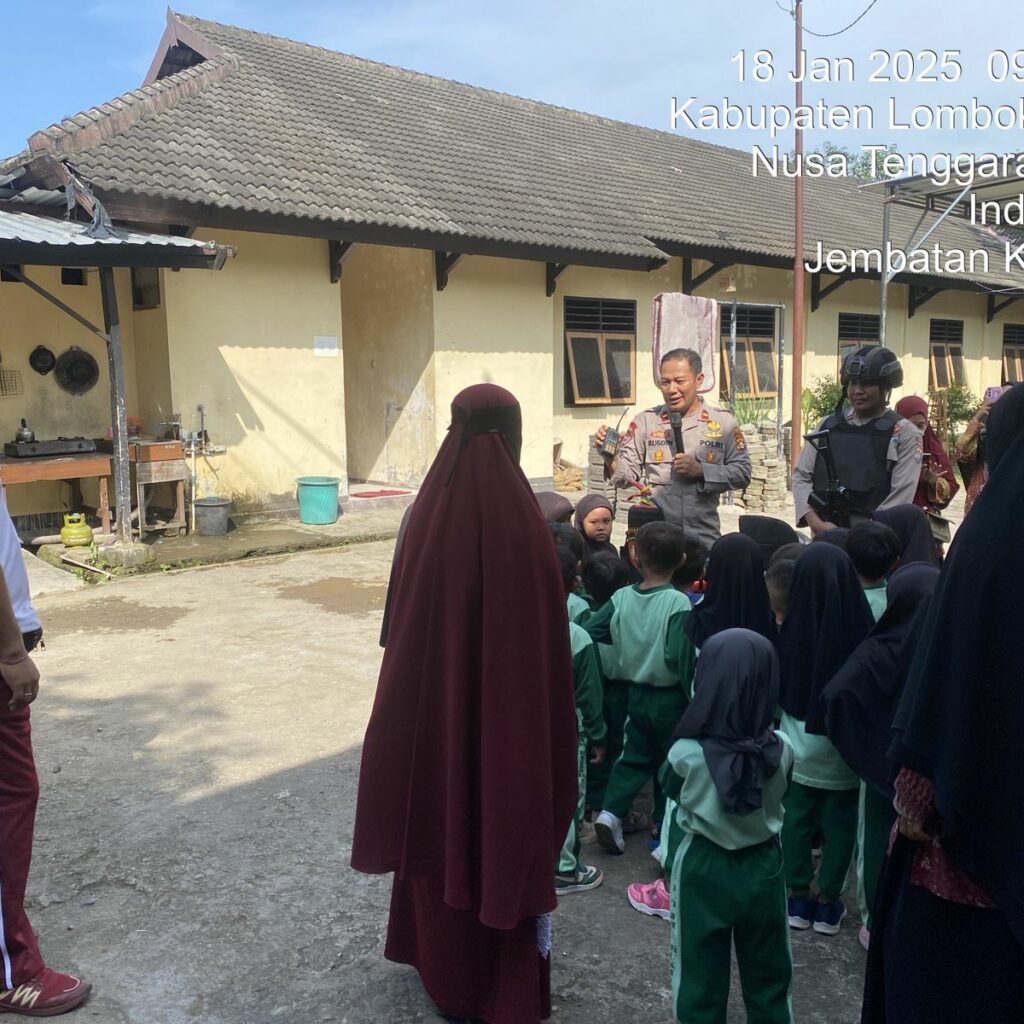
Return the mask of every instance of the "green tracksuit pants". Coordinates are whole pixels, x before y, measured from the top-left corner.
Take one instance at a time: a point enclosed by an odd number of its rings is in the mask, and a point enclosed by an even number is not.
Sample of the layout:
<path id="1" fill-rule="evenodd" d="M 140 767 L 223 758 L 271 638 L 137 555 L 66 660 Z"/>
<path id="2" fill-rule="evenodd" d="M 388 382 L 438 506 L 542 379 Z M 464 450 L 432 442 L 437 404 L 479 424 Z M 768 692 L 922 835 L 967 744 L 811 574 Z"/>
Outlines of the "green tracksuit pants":
<path id="1" fill-rule="evenodd" d="M 793 781 L 784 800 L 785 815 L 782 836 L 787 885 L 791 894 L 803 896 L 809 894 L 814 875 L 812 845 L 815 834 L 822 835 L 822 858 L 818 881 L 819 897 L 824 903 L 838 900 L 844 891 L 856 844 L 858 815 L 859 789 L 826 790 L 806 786 Z"/>
<path id="2" fill-rule="evenodd" d="M 630 687 L 622 753 L 613 766 L 602 808 L 622 819 L 627 815 L 637 794 L 650 778 L 655 778 L 654 820 L 660 822 L 664 813 L 665 799 L 656 778 L 671 746 L 671 736 L 688 702 L 687 695 L 681 686 L 660 687 L 633 683 Z"/>
<path id="3" fill-rule="evenodd" d="M 604 716 L 607 729 L 606 754 L 602 764 L 588 766 L 586 805 L 597 810 L 603 809 L 608 783 L 613 766 L 623 750 L 624 732 L 625 723 L 627 718 L 630 685 L 627 681 L 606 679 L 604 687 L 603 706 Z"/>
<path id="4" fill-rule="evenodd" d="M 730 984 L 731 946 L 735 947 L 748 1024 L 792 1024 L 791 1000 L 792 962 L 787 916 L 786 889 L 781 846 L 777 838 L 736 852 L 726 849 L 700 835 L 686 834 L 676 854 L 671 878 L 673 995 L 675 1018 L 681 1024 L 726 1024 Z"/>
<path id="5" fill-rule="evenodd" d="M 582 713 L 577 708 L 578 741 L 577 745 L 578 791 L 578 801 L 574 818 L 569 827 L 566 839 L 561 851 L 556 868 L 556 874 L 573 877 L 580 867 L 579 857 L 580 849 L 579 833 L 583 821 L 586 790 L 587 743 L 583 728 Z"/>
<path id="6" fill-rule="evenodd" d="M 872 910 L 893 824 L 896 819 L 896 813 L 891 799 L 879 792 L 872 786 L 862 782 L 860 789 L 858 833 L 859 852 L 858 865 L 858 900 L 864 925 L 870 930 Z"/>

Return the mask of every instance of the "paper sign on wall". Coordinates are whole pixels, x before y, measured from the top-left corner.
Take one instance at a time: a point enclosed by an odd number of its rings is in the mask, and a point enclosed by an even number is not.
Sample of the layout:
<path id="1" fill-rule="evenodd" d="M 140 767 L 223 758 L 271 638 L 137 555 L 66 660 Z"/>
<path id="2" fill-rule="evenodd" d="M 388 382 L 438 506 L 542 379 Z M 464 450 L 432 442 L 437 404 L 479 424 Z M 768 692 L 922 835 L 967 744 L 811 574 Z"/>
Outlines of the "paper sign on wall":
<path id="1" fill-rule="evenodd" d="M 315 336 L 313 348 L 315 357 L 338 358 L 340 355 L 339 337 L 335 336 Z"/>

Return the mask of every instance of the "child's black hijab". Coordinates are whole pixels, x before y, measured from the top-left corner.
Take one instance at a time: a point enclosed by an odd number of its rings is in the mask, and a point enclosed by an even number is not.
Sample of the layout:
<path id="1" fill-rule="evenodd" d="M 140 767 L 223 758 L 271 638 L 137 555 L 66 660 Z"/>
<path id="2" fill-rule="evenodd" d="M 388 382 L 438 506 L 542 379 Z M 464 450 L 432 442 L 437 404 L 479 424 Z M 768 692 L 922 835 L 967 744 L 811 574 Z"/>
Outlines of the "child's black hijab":
<path id="1" fill-rule="evenodd" d="M 772 726 L 779 688 L 779 664 L 773 645 L 759 634 L 743 629 L 728 629 L 713 636 L 700 651 L 694 683 L 694 694 L 675 731 L 673 739 L 691 738 L 699 741 L 714 784 L 729 813 L 745 816 L 763 807 L 763 786 L 778 770 L 784 745 Z"/>
<path id="2" fill-rule="evenodd" d="M 707 568 L 707 590 L 703 599 L 685 619 L 684 630 L 695 646 L 701 649 L 711 637 L 725 630 L 735 628 L 748 629 L 772 640 L 777 632 L 764 577 L 765 565 L 761 546 L 748 536 L 736 533 L 722 536 L 712 545 Z"/>
<path id="3" fill-rule="evenodd" d="M 825 734 L 824 709 L 821 697 L 823 689 L 874 625 L 873 616 L 853 565 L 846 552 L 828 543 L 811 543 L 795 564 L 789 603 L 778 641 L 781 677 L 780 705 L 793 717 L 805 723 L 809 733 Z"/>
<path id="4" fill-rule="evenodd" d="M 891 798 L 893 772 L 888 750 L 892 740 L 892 723 L 922 631 L 929 604 L 939 576 L 938 568 L 924 563 L 912 563 L 895 570 L 887 585 L 887 608 L 869 635 L 855 650 L 824 690 L 827 734 L 845 761 L 864 781 Z"/>
<path id="5" fill-rule="evenodd" d="M 608 510 L 614 520 L 615 511 L 610 502 L 602 496 L 594 494 L 589 494 L 580 500 L 576 508 L 574 524 L 583 538 L 588 555 L 600 552 L 618 553 L 610 541 L 601 543 L 591 540 L 585 532 L 584 523 L 586 517 L 598 508 L 604 508 Z"/>
<path id="6" fill-rule="evenodd" d="M 1014 613 L 1024 571 L 1024 546 L 1021 542 L 1021 511 L 1024 506 L 1024 386 L 1017 385 L 996 403 L 989 417 L 989 455 L 990 477 L 954 539 L 933 597 L 920 643 L 894 723 L 896 737 L 889 753 L 894 762 L 929 778 L 936 788 L 936 808 L 941 818 L 940 842 L 956 864 L 997 904 L 1019 944 L 1024 945 L 1024 823 L 1021 812 L 1021 778 L 1024 772 L 1024 683 L 1024 632 Z"/>

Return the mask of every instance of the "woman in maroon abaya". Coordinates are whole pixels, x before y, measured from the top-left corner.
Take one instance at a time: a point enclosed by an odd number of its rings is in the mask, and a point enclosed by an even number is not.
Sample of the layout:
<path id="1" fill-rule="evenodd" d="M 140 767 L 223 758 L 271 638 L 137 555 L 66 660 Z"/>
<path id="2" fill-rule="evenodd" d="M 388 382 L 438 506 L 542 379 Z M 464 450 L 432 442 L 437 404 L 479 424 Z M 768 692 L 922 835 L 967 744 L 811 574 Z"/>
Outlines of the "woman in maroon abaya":
<path id="1" fill-rule="evenodd" d="M 518 462 L 521 445 L 521 412 L 513 395 L 495 385 L 479 385 L 462 391 L 453 401 L 451 427 L 417 497 L 393 571 L 388 632 L 375 703 L 364 741 L 352 857 L 353 868 L 370 873 L 394 872 L 385 957 L 416 966 L 428 994 L 444 1015 L 482 1020 L 490 1024 L 534 1024 L 550 1015 L 550 913 L 556 906 L 552 871 L 576 805 L 576 720 L 564 591 L 551 535 Z"/>

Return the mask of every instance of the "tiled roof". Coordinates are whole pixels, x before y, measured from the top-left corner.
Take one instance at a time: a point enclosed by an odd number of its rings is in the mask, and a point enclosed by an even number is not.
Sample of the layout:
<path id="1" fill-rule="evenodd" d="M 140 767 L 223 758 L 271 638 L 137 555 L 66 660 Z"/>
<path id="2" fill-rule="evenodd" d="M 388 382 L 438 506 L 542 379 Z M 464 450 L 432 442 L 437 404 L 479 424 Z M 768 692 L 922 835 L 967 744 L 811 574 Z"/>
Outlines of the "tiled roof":
<path id="1" fill-rule="evenodd" d="M 664 257 L 663 245 L 729 250 L 779 259 L 792 257 L 793 185 L 789 180 L 752 176 L 749 153 L 462 84 L 271 36 L 186 16 L 170 16 L 210 43 L 217 56 L 33 136 L 31 148 L 55 148 L 96 191 L 208 204 L 228 210 L 328 221 L 339 237 L 361 226 L 372 225 L 451 238 L 450 248 L 473 252 L 473 242 L 504 243 L 524 249 L 640 259 Z M 846 181 L 806 180 L 806 256 L 812 256 L 818 239 L 828 247 L 878 247 L 881 239 L 881 199 Z M 934 237 L 947 247 L 973 248 L 986 243 L 969 224 L 949 220 Z M 917 219 L 917 212 L 898 207 L 893 214 L 893 241 L 902 245 Z M 996 271 L 974 279 L 997 285 L 1012 281 Z M 994 238 L 986 239 L 995 256 L 1003 249 Z"/>

